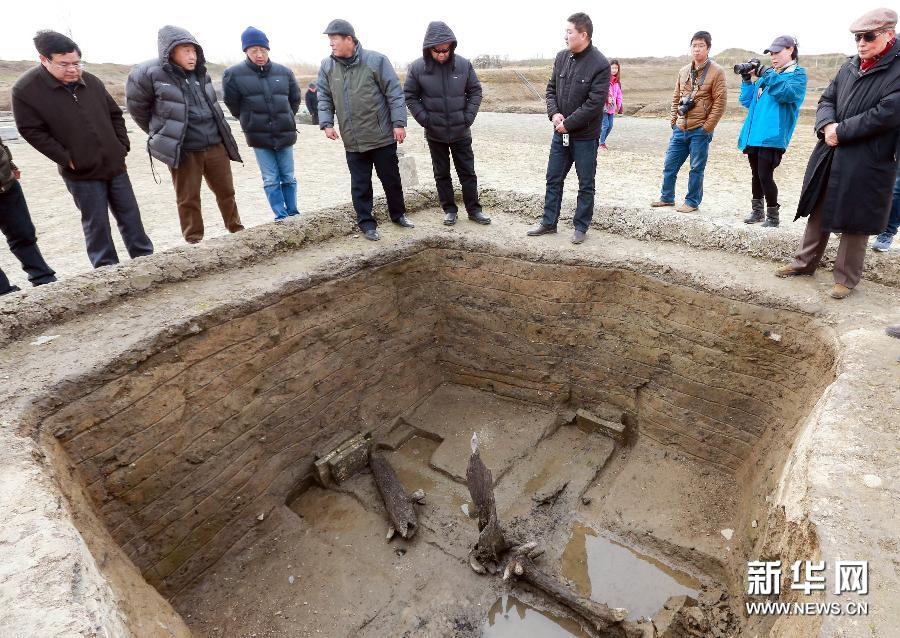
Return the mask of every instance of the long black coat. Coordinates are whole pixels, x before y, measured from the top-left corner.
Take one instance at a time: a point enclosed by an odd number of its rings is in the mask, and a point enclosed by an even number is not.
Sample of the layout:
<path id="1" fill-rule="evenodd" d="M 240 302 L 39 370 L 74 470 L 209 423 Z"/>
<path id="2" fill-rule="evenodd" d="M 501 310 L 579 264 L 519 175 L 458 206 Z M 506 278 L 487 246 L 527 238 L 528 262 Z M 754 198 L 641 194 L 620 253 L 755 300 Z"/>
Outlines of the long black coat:
<path id="1" fill-rule="evenodd" d="M 261 67 L 247 59 L 225 70 L 223 80 L 224 102 L 231 114 L 239 119 L 248 145 L 255 148 L 281 149 L 294 145 L 297 139 L 295 115 L 299 108 L 301 96 L 294 73 L 288 67 L 269 61 Z"/>
<path id="2" fill-rule="evenodd" d="M 455 53 L 457 42 L 452 30 L 443 22 L 432 22 L 428 26 L 423 43 L 423 56 L 411 65 L 404 84 L 404 92 L 407 107 L 418 123 L 424 127 L 427 139 L 439 142 L 449 143 L 470 137 L 470 127 L 476 118 L 482 99 L 482 88 L 474 69 L 469 61 Z M 447 43 L 451 48 L 449 59 L 443 65 L 432 58 L 430 48 Z"/>
<path id="3" fill-rule="evenodd" d="M 819 99 L 815 127 L 820 140 L 814 149 L 808 163 L 796 218 L 809 216 L 821 199 L 823 231 L 873 235 L 881 233 L 885 229 L 891 206 L 892 192 L 897 173 L 897 162 L 900 155 L 900 41 L 867 73 L 860 74 L 858 56 L 848 59 Z M 824 141 L 823 126 L 837 122 L 838 147 L 830 147 Z"/>
<path id="4" fill-rule="evenodd" d="M 599 139 L 601 130 L 601 118 L 605 108 L 611 74 L 610 64 L 607 59 L 592 43 L 584 50 L 574 55 L 567 49 L 560 51 L 556 56 L 552 73 L 546 89 L 546 102 L 548 118 L 552 118 L 558 112 L 565 117 L 564 124 L 572 139 L 579 140 Z"/>

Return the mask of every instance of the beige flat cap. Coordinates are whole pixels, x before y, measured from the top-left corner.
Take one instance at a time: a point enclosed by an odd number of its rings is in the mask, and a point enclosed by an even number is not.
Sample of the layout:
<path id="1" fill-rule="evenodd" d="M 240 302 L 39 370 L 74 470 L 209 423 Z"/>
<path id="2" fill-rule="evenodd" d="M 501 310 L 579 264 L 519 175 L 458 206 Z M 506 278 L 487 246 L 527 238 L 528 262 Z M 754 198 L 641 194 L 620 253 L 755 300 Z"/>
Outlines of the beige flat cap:
<path id="1" fill-rule="evenodd" d="M 893 10 L 886 8 L 879 8 L 868 12 L 863 15 L 851 24 L 850 29 L 851 34 L 862 33 L 895 29 L 898 21 L 898 14 Z"/>

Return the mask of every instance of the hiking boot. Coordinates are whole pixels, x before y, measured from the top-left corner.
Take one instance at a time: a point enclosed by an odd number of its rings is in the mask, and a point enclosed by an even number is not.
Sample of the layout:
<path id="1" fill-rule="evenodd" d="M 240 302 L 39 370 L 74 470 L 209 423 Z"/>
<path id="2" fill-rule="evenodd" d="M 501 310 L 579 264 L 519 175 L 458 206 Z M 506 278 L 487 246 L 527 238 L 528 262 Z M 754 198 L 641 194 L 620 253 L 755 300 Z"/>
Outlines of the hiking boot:
<path id="1" fill-rule="evenodd" d="M 677 212 L 684 213 L 691 213 L 695 212 L 699 209 L 686 203 L 684 203 L 676 209 Z"/>
<path id="2" fill-rule="evenodd" d="M 403 215 L 395 220 L 391 221 L 396 225 L 407 228 L 415 228 L 414 224 L 405 216 L 407 215 Z"/>
<path id="3" fill-rule="evenodd" d="M 672 202 L 668 202 L 660 200 L 658 200 L 651 203 L 650 206 L 654 208 L 663 207 L 674 207 L 676 203 Z"/>
<path id="4" fill-rule="evenodd" d="M 850 295 L 854 290 L 845 286 L 841 284 L 835 283 L 832 288 L 829 292 L 829 296 L 835 299 L 843 299 Z"/>
<path id="5" fill-rule="evenodd" d="M 573 234 L 572 238 L 570 240 L 572 244 L 579 244 L 583 243 L 586 237 L 586 232 L 576 229 Z"/>
<path id="6" fill-rule="evenodd" d="M 480 210 L 479 210 L 472 213 L 468 213 L 468 219 L 479 224 L 486 225 L 491 223 L 491 219 L 487 216 Z"/>
<path id="7" fill-rule="evenodd" d="M 798 268 L 791 264 L 789 264 L 778 268 L 775 272 L 775 276 L 782 278 L 797 276 L 811 276 L 815 272 L 806 269 Z"/>
<path id="8" fill-rule="evenodd" d="M 372 241 L 376 241 L 380 240 L 380 236 L 376 229 L 371 229 L 363 231 L 364 237 L 368 240 Z"/>
<path id="9" fill-rule="evenodd" d="M 881 233 L 876 237 L 875 241 L 872 246 L 872 249 L 877 252 L 886 252 L 890 249 L 894 236 L 886 233 Z"/>
<path id="10" fill-rule="evenodd" d="M 538 224 L 536 227 L 526 232 L 527 236 L 539 236 L 547 234 L 553 234 L 557 233 L 557 226 L 546 226 L 542 224 Z"/>
<path id="11" fill-rule="evenodd" d="M 752 224 L 760 222 L 764 220 L 763 199 L 751 199 L 751 214 L 743 220 L 745 224 Z"/>
<path id="12" fill-rule="evenodd" d="M 778 227 L 779 223 L 779 216 L 780 204 L 775 206 L 770 206 L 766 208 L 766 217 L 765 221 L 760 225 L 763 227 Z"/>
<path id="13" fill-rule="evenodd" d="M 443 225 L 451 226 L 455 224 L 457 220 L 457 212 L 446 212 L 443 219 Z"/>

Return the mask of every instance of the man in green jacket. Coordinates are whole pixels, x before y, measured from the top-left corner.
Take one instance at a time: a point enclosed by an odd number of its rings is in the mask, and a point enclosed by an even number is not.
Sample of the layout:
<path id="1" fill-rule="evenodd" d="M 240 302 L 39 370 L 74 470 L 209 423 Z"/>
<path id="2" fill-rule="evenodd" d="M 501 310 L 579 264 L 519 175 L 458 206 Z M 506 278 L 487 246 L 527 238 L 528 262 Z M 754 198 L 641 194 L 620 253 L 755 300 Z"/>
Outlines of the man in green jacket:
<path id="1" fill-rule="evenodd" d="M 337 18 L 330 23 L 324 33 L 328 35 L 332 52 L 331 56 L 322 61 L 317 80 L 319 125 L 329 139 L 343 139 L 348 167 L 351 174 L 351 193 L 358 224 L 366 239 L 374 241 L 380 239 L 373 213 L 372 170 L 374 166 L 384 188 L 390 217 L 393 223 L 406 228 L 414 227 L 406 216 L 396 145 L 404 142 L 407 124 L 405 98 L 398 78 L 389 60 L 382 54 L 362 48 L 350 23 Z M 335 113 L 338 121 L 340 134 L 335 129 Z"/>

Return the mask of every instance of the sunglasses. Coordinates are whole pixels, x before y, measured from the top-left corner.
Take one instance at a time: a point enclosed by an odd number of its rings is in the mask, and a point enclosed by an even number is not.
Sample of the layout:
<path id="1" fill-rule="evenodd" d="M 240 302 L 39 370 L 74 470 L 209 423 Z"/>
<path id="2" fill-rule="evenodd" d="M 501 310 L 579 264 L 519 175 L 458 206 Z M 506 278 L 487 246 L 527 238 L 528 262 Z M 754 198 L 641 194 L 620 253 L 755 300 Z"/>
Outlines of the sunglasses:
<path id="1" fill-rule="evenodd" d="M 874 32 L 858 33 L 854 34 L 855 41 L 859 43 L 861 39 L 868 43 L 874 42 L 876 38 L 884 33 L 884 30 L 879 32 Z"/>
<path id="2" fill-rule="evenodd" d="M 433 48 L 431 49 L 433 53 L 440 54 L 446 54 L 450 52 L 450 47 L 445 47 L 447 48 Z"/>

